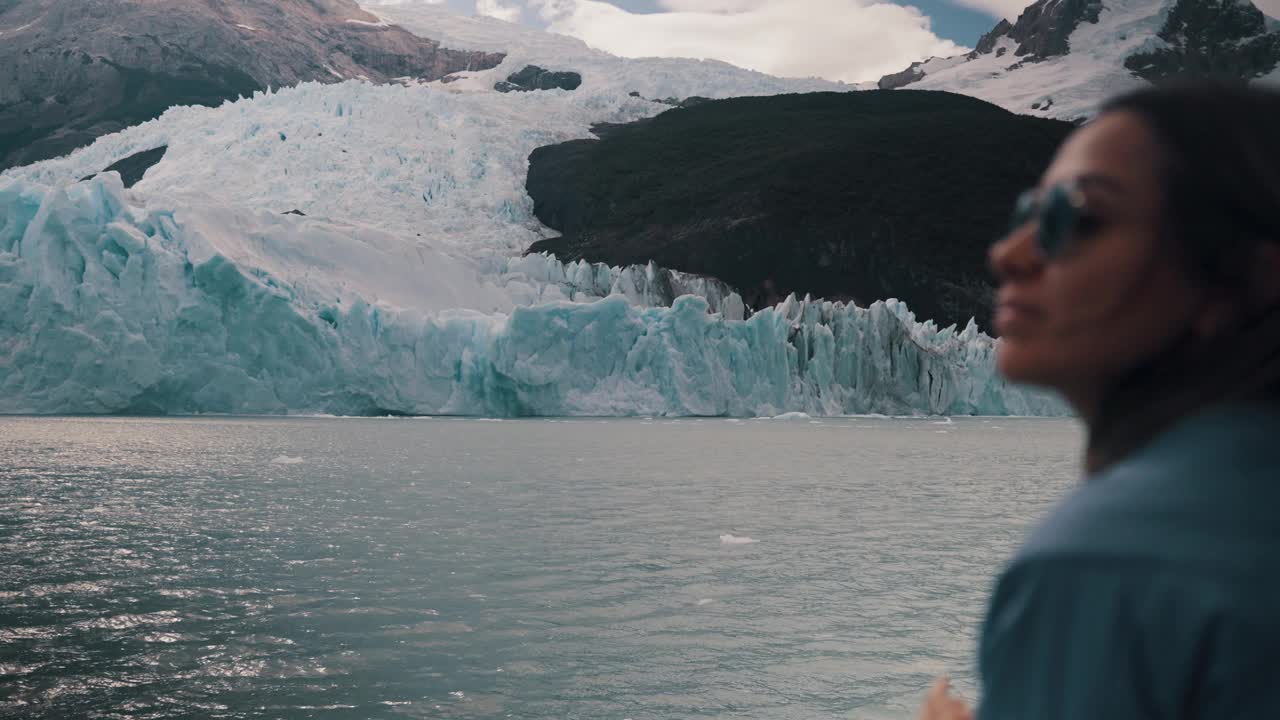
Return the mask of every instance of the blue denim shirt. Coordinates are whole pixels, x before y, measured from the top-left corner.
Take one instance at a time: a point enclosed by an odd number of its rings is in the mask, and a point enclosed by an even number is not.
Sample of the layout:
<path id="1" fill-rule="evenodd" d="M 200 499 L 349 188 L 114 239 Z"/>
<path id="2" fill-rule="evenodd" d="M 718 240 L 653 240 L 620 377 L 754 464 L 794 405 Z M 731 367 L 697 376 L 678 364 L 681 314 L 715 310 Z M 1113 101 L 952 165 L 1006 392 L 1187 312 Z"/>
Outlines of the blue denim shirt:
<path id="1" fill-rule="evenodd" d="M 1142 450 L 1089 480 L 1058 506 L 1033 533 L 997 583 L 978 649 L 982 691 L 978 720 L 1280 719 L 1280 407 L 1243 406 L 1210 411 L 1182 422 Z"/>

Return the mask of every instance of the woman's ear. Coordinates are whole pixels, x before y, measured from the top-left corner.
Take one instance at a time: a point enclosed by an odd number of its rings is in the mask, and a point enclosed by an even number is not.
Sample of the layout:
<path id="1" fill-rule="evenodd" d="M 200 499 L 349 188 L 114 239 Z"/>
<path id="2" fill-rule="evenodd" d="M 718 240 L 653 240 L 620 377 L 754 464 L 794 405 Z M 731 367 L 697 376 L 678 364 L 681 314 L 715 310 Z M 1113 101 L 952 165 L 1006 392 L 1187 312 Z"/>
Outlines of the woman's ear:
<path id="1" fill-rule="evenodd" d="M 1236 331 L 1257 314 L 1280 305 L 1280 242 L 1259 242 L 1240 278 L 1240 286 L 1232 287 L 1211 288 L 1192 321 L 1192 331 L 1203 341 L 1210 341 Z"/>
<path id="2" fill-rule="evenodd" d="M 1259 312 L 1263 312 L 1280 307 L 1280 242 L 1259 242 L 1245 274 L 1241 279 L 1245 287 L 1212 290 L 1193 320 L 1192 327 L 1196 336 L 1202 340 L 1212 340 L 1237 330 Z"/>
<path id="3" fill-rule="evenodd" d="M 1242 320 L 1241 305 L 1240 301 L 1222 292 L 1214 291 L 1206 300 L 1193 319 L 1192 328 L 1197 338 L 1203 341 L 1211 341 L 1217 339 L 1230 332 Z"/>

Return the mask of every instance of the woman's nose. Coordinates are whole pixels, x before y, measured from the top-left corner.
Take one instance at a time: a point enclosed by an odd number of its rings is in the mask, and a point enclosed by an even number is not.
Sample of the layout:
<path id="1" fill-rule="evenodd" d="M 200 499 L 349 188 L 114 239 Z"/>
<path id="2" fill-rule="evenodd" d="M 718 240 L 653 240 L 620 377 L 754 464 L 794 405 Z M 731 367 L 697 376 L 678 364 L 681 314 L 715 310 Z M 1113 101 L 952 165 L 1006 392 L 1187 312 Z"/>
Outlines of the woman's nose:
<path id="1" fill-rule="evenodd" d="M 1044 259 L 1036 244 L 1036 223 L 1029 222 L 1013 231 L 991 246 L 988 255 L 988 265 L 992 273 L 1001 281 L 1028 280 L 1044 270 Z"/>

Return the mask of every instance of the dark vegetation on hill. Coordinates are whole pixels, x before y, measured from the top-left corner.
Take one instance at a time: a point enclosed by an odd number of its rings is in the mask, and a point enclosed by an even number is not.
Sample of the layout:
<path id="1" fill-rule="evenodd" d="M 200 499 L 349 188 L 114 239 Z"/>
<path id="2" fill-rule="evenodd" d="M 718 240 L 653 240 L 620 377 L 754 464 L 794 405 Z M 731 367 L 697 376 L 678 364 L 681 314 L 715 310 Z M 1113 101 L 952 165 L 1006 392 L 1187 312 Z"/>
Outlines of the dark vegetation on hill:
<path id="1" fill-rule="evenodd" d="M 991 282 L 985 267 L 986 247 L 1006 229 L 1009 208 L 1018 191 L 1034 184 L 1072 124 L 1017 115 L 976 99 L 949 93 L 899 90 L 809 94 L 723 100 L 669 111 L 647 121 L 598 128 L 601 139 L 576 141 L 537 149 L 531 156 L 527 187 L 540 220 L 564 235 L 535 243 L 530 251 L 620 265 L 654 261 L 665 267 L 717 277 L 740 289 L 749 305 L 763 307 L 793 292 L 866 304 L 892 296 L 905 300 L 920 318 L 960 324 L 975 316 L 985 327 L 991 311 Z"/>

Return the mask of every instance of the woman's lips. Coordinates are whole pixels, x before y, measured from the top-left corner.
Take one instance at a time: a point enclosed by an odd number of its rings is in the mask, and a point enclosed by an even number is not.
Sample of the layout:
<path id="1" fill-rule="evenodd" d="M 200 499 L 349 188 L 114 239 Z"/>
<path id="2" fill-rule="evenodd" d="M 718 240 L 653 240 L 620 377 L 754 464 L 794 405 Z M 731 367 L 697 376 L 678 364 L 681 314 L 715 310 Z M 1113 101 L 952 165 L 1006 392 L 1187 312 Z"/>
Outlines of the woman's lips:
<path id="1" fill-rule="evenodd" d="M 1015 336 L 1024 335 L 1034 330 L 1041 324 L 1042 312 L 1035 305 L 1013 301 L 1007 301 L 998 303 L 994 318 L 994 325 L 997 332 L 1002 336 Z"/>

